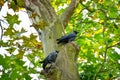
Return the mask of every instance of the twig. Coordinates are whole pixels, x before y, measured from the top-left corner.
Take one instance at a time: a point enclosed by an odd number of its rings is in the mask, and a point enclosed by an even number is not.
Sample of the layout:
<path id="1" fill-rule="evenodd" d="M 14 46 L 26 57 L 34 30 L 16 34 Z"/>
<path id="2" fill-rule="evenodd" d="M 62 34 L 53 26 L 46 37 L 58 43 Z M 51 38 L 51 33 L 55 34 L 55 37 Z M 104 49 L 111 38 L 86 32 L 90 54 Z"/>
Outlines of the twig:
<path id="1" fill-rule="evenodd" d="M 1 33 L 0 40 L 2 40 L 3 34 L 3 29 L 1 23 L 0 21 L 0 23 Z"/>
<path id="2" fill-rule="evenodd" d="M 105 14 L 104 17 L 105 15 L 105 20 L 103 25 L 103 29 L 102 34 L 105 46 L 104 57 L 104 61 L 102 63 L 103 65 L 101 65 L 101 66 L 96 74 L 95 73 L 94 80 L 96 80 L 97 76 L 98 73 L 102 71 L 100 70 L 102 70 L 104 66 L 103 67 L 104 63 L 106 62 L 107 53 L 108 49 L 108 44 L 105 38 L 105 32 L 106 28 L 104 26 L 107 26 L 106 21 L 107 23 L 107 15 L 106 15 L 104 10 L 101 9 L 101 11 Z"/>
<path id="3" fill-rule="evenodd" d="M 76 8 L 80 0 L 72 0 L 69 6 L 70 7 L 67 7 L 65 11 L 61 14 L 60 18 L 62 25 L 63 23 L 64 28 L 65 28 L 67 24 L 69 19 L 72 15 L 74 12 L 74 11 Z"/>
<path id="4" fill-rule="evenodd" d="M 105 28 L 103 26 L 103 32 L 102 33 L 105 45 L 104 58 L 104 62 L 106 62 L 106 57 L 108 49 L 108 44 L 106 40 L 105 39 Z M 106 23 L 103 24 L 106 25 Z"/>
<path id="5" fill-rule="evenodd" d="M 117 43 L 111 46 L 106 47 L 108 48 L 111 48 L 116 46 L 119 45 L 120 45 L 120 42 Z"/>
<path id="6" fill-rule="evenodd" d="M 7 24 L 4 20 L 0 19 L 0 23 L 1 33 L 0 40 L 2 40 L 3 34 L 3 28 L 1 22 L 2 24 L 2 22 Z"/>
<path id="7" fill-rule="evenodd" d="M 0 41 L 2 41 L 3 33 L 3 29 L 0 21 L 1 34 L 0 37 Z M 1 44 L 0 46 L 1 48 Z"/>

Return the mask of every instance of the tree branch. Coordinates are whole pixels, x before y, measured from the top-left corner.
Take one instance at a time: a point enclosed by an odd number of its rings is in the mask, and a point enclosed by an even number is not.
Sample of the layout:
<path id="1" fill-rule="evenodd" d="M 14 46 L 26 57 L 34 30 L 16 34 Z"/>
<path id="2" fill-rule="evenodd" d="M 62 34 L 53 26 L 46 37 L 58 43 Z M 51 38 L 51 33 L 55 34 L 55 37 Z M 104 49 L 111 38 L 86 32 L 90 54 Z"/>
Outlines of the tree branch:
<path id="1" fill-rule="evenodd" d="M 111 46 L 106 47 L 108 48 L 117 47 L 115 46 L 120 45 L 120 42 L 119 42 Z"/>
<path id="2" fill-rule="evenodd" d="M 36 14 L 36 16 L 34 17 L 38 18 L 38 17 L 43 20 L 47 22 L 48 24 L 52 22 L 54 22 L 52 21 L 56 18 L 56 14 L 52 6 L 51 5 L 49 0 L 25 0 L 25 5 L 26 3 L 27 8 L 29 8 L 33 10 L 34 10 L 34 14 Z M 34 7 L 33 8 L 33 6 L 34 6 Z M 44 16 L 44 17 L 43 18 L 43 16 Z M 32 16 L 32 18 L 33 18 L 33 17 Z"/>
<path id="3" fill-rule="evenodd" d="M 108 43 L 105 38 L 105 32 L 106 28 L 104 26 L 107 26 L 106 21 L 107 23 L 107 15 L 105 13 L 104 17 L 105 15 L 105 20 L 103 26 L 102 30 L 102 34 L 105 46 L 104 57 L 104 61 L 103 61 L 101 66 L 100 67 L 98 71 L 94 76 L 94 80 L 96 80 L 98 73 L 102 72 L 100 71 L 104 69 L 104 65 L 107 59 L 108 46 Z M 106 12 L 104 10 L 100 10 L 104 13 Z"/>
<path id="4" fill-rule="evenodd" d="M 103 26 L 103 32 L 102 33 L 104 40 L 105 45 L 104 58 L 104 62 L 106 62 L 107 53 L 108 49 L 108 44 L 106 40 L 105 39 L 105 28 Z M 107 24 L 105 23 L 104 23 L 105 25 Z"/>
<path id="5" fill-rule="evenodd" d="M 74 12 L 74 11 L 76 8 L 80 0 L 72 0 L 69 6 L 70 7 L 67 7 L 65 11 L 61 14 L 60 18 L 62 25 L 63 23 L 64 28 L 65 28 L 67 24 L 69 19 L 72 15 Z"/>

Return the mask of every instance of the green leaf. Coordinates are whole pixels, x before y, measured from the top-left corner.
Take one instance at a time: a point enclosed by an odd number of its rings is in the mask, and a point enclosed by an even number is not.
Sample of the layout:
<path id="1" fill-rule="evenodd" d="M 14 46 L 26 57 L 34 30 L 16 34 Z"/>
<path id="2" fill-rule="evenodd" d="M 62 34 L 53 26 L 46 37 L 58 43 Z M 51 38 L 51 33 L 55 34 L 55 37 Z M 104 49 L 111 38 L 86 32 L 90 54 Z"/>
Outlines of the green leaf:
<path id="1" fill-rule="evenodd" d="M 2 73 L 1 80 L 9 80 L 7 79 L 11 80 L 11 76 L 10 78 L 9 73 L 4 73 L 3 75 Z"/>
<path id="2" fill-rule="evenodd" d="M 4 65 L 5 60 L 4 59 L 2 55 L 0 55 L 0 65 Z"/>
<path id="3" fill-rule="evenodd" d="M 6 14 L 8 15 L 5 17 L 8 22 L 12 28 L 15 23 L 17 24 L 20 24 L 21 21 L 18 20 L 18 15 L 15 14 L 15 15 Z"/>
<path id="4" fill-rule="evenodd" d="M 31 76 L 30 78 L 29 74 L 24 74 L 26 80 L 31 80 Z"/>
<path id="5" fill-rule="evenodd" d="M 11 53 L 15 51 L 17 49 L 13 47 L 6 49 L 7 51 Z"/>
<path id="6" fill-rule="evenodd" d="M 110 6 L 110 10 L 109 10 L 108 14 L 110 18 L 117 18 L 118 16 L 118 9 L 114 6 Z"/>
<path id="7" fill-rule="evenodd" d="M 17 70 L 13 69 L 10 75 L 11 79 L 12 80 L 16 80 L 18 78 L 19 74 Z"/>
<path id="8" fill-rule="evenodd" d="M 3 42 L 5 41 L 0 40 L 0 46 L 5 47 L 9 46 L 8 45 L 8 42 Z"/>

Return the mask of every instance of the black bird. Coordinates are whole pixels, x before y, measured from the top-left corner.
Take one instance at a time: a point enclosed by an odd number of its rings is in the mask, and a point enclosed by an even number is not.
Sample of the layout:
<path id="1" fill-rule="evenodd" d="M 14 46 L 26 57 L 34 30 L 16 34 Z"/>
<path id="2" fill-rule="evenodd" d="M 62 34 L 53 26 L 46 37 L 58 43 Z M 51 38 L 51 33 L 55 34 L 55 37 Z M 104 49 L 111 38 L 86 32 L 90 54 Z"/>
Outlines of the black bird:
<path id="1" fill-rule="evenodd" d="M 57 44 L 61 44 L 59 43 L 65 44 L 69 42 L 74 41 L 76 37 L 78 32 L 77 31 L 73 31 L 73 32 L 65 36 L 60 37 L 62 38 L 57 39 Z"/>
<path id="2" fill-rule="evenodd" d="M 47 64 L 55 63 L 57 56 L 57 54 L 60 52 L 56 50 L 55 51 L 49 54 L 43 61 L 42 61 L 38 63 L 43 63 L 43 64 L 42 66 L 45 71 Z"/>

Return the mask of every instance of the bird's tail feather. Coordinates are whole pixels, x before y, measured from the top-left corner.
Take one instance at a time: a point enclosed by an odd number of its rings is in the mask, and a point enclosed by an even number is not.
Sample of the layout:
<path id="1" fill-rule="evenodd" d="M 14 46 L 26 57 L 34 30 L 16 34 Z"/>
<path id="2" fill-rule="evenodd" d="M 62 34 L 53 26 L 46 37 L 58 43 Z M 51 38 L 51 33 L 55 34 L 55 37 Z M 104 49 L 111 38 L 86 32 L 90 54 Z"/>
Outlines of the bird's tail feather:
<path id="1" fill-rule="evenodd" d="M 58 41 L 57 44 L 60 44 L 60 41 Z"/>
<path id="2" fill-rule="evenodd" d="M 59 41 L 61 39 L 56 39 L 56 41 Z"/>
<path id="3" fill-rule="evenodd" d="M 44 63 L 44 61 L 40 61 L 39 63 Z"/>

